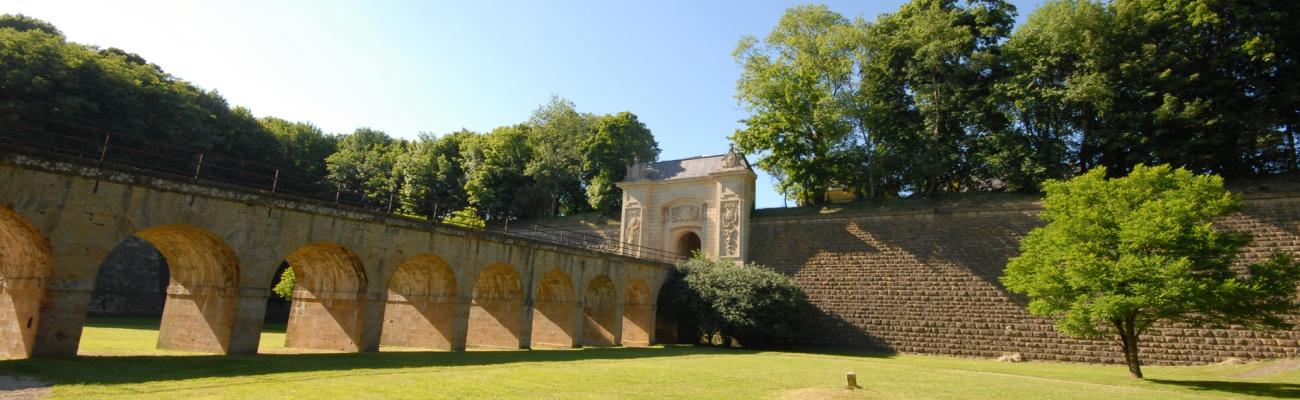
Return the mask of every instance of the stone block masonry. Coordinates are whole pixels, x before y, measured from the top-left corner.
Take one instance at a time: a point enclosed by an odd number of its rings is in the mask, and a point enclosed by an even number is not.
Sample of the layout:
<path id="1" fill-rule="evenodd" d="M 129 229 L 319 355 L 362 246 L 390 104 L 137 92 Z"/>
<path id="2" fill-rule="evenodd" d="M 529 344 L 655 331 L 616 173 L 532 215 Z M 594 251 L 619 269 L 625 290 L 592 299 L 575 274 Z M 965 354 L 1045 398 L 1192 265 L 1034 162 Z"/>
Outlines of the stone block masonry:
<path id="1" fill-rule="evenodd" d="M 9 154 L 0 149 L 0 359 L 76 355 L 87 312 L 161 315 L 157 347 L 222 354 L 257 352 L 271 288 L 286 264 L 296 276 L 285 347 L 374 352 L 384 345 L 460 350 L 470 346 L 530 348 L 534 334 L 543 345 L 576 346 L 574 338 L 584 338 L 581 294 L 597 276 L 607 281 L 613 308 L 613 345 L 620 345 L 621 322 L 653 327 L 653 311 L 623 316 L 623 300 L 637 306 L 652 304 L 671 264 L 497 232 L 465 230 L 252 189 L 138 171 L 103 170 L 93 165 Z M 547 322 L 534 331 L 534 315 L 551 311 L 539 300 L 562 300 L 571 312 L 546 314 Z M 148 301 L 148 309 L 128 304 Z M 104 300 L 92 305 L 92 293 Z M 634 345 L 654 338 L 637 337 Z"/>
<path id="2" fill-rule="evenodd" d="M 1031 360 L 1123 363 L 1118 344 L 1108 340 L 1078 340 L 1055 332 L 1052 320 L 1029 315 L 1023 297 L 1009 294 L 998 281 L 1008 260 L 1018 254 L 1019 239 L 1041 224 L 1038 204 L 1029 202 L 985 208 L 866 212 L 843 216 L 756 216 L 752 226 L 752 262 L 768 265 L 794 278 L 820 310 L 811 344 L 846 349 L 993 358 L 1005 352 L 1019 352 Z M 1240 329 L 1197 329 L 1180 324 L 1157 326 L 1141 339 L 1143 361 L 1148 364 L 1189 364 L 1217 362 L 1229 357 L 1253 359 L 1295 357 L 1299 349 L 1300 330 L 1263 333 Z M 1254 243 L 1244 250 L 1239 263 L 1252 263 L 1281 250 L 1300 257 L 1300 194 L 1250 195 L 1242 212 L 1217 220 L 1219 228 L 1253 234 Z"/>

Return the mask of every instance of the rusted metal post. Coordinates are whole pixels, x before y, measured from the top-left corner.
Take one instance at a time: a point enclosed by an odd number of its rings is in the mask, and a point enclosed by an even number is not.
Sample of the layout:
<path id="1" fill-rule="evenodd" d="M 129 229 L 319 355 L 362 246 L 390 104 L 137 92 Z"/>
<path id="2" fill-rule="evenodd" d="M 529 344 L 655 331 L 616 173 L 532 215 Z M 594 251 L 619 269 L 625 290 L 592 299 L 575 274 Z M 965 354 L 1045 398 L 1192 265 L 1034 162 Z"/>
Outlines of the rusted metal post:
<path id="1" fill-rule="evenodd" d="M 335 205 L 339 204 L 341 195 L 341 182 L 337 182 L 339 183 L 336 183 L 336 188 Z"/>
<path id="2" fill-rule="evenodd" d="M 387 209 L 387 214 L 392 214 L 393 202 L 395 191 L 390 190 L 390 195 L 388 200 Z"/>
<path id="3" fill-rule="evenodd" d="M 271 193 L 275 193 L 277 191 L 278 187 L 278 179 L 280 172 L 281 171 L 277 168 L 274 175 L 273 180 L 273 184 L 271 189 Z"/>
<path id="4" fill-rule="evenodd" d="M 105 138 L 101 147 L 101 153 L 98 161 L 100 165 L 105 161 L 107 152 L 111 138 L 111 134 L 105 134 Z"/>
<path id="5" fill-rule="evenodd" d="M 194 175 L 194 180 L 197 180 L 200 175 L 203 161 L 204 157 L 204 153 L 200 152 L 198 155 L 198 158 Z"/>

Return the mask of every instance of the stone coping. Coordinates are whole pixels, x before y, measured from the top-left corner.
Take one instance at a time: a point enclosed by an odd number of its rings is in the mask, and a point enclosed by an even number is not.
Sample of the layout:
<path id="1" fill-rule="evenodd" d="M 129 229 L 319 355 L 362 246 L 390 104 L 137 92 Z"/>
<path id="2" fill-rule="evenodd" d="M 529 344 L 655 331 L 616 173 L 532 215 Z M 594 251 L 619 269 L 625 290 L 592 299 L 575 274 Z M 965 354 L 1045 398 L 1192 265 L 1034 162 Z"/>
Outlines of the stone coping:
<path id="1" fill-rule="evenodd" d="M 475 236 L 481 239 L 512 245 L 519 245 L 556 251 L 622 259 L 629 262 L 669 267 L 671 263 L 608 252 L 604 252 L 583 248 L 562 246 L 539 240 L 495 232 L 470 230 L 433 222 L 386 214 L 341 204 L 336 204 L 279 193 L 275 193 L 217 182 L 200 180 L 201 184 L 178 181 L 176 177 L 153 171 L 143 170 L 125 172 L 90 166 L 83 162 L 30 156 L 0 151 L 0 163 L 13 166 L 134 186 L 143 186 L 156 190 L 207 197 L 269 207 L 330 216 L 356 221 L 377 223 L 420 231 L 433 232 L 456 236 Z"/>

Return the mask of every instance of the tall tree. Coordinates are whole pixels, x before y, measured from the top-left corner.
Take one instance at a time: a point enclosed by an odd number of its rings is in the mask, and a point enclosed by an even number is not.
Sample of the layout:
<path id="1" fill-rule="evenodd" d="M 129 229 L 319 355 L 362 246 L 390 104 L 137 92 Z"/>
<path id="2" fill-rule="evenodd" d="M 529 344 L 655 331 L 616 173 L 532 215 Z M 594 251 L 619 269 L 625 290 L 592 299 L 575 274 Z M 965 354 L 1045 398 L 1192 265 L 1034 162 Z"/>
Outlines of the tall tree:
<path id="1" fill-rule="evenodd" d="M 19 14 L 4 14 L 0 16 L 0 29 L 9 28 L 21 32 L 32 30 L 40 31 L 51 36 L 62 37 L 63 33 L 53 25 L 45 21 Z"/>
<path id="2" fill-rule="evenodd" d="M 855 126 L 852 116 L 853 68 L 852 54 L 858 34 L 846 18 L 822 5 L 794 6 L 786 11 L 775 28 L 761 41 L 754 37 L 743 37 L 732 55 L 744 69 L 737 85 L 737 98 L 752 115 L 741 121 L 745 127 L 736 131 L 731 139 L 742 152 L 759 154 L 757 166 L 788 178 L 781 181 L 779 191 L 794 194 L 803 203 L 815 204 L 824 201 L 827 189 L 853 183 L 838 181 L 835 172 L 844 152 L 857 150 L 852 136 Z"/>
<path id="3" fill-rule="evenodd" d="M 1199 326 L 1225 327 L 1231 323 L 1254 329 L 1288 329 L 1287 316 L 1296 311 L 1296 285 L 1300 278 L 1300 269 L 1285 253 L 1278 253 L 1265 262 L 1248 266 L 1244 271 L 1232 268 L 1243 246 L 1251 242 L 1248 236 L 1216 230 L 1212 220 L 1240 208 L 1240 199 L 1224 189 L 1222 179 L 1164 165 L 1155 167 L 1136 166 L 1128 176 L 1107 180 L 1104 166 L 1068 181 L 1048 181 L 1041 217 L 1048 223 L 1030 232 L 1021 242 L 1021 255 L 1009 261 L 1001 280 L 1011 292 L 1028 295 L 1031 314 L 1057 318 L 1056 328 L 1066 334 L 1084 337 L 1117 337 L 1132 376 L 1141 378 L 1138 337 L 1157 322 L 1185 322 Z"/>
<path id="4" fill-rule="evenodd" d="M 582 166 L 587 182 L 587 198 L 592 208 L 611 215 L 618 214 L 621 209 L 621 192 L 614 184 L 622 180 L 628 166 L 635 162 L 651 162 L 657 160 L 660 150 L 651 131 L 631 112 L 621 112 L 617 114 L 601 116 L 596 120 L 594 132 L 583 145 Z"/>
<path id="5" fill-rule="evenodd" d="M 554 95 L 549 102 L 534 111 L 528 123 L 528 145 L 533 151 L 533 156 L 528 163 L 524 173 L 536 184 L 534 190 L 547 197 L 543 215 L 550 216 L 580 212 L 588 209 L 582 182 L 582 145 L 591 133 L 593 116 L 577 112 L 573 102 Z"/>
<path id="6" fill-rule="evenodd" d="M 337 136 L 325 134 L 322 130 L 308 122 L 293 122 L 273 117 L 264 117 L 258 120 L 262 127 L 274 135 L 279 144 L 278 148 L 282 157 L 310 176 L 321 180 L 328 175 L 325 159 L 336 151 L 339 139 Z"/>
<path id="7" fill-rule="evenodd" d="M 1064 178 L 1092 167 L 1098 148 L 1099 119 L 1107 113 L 1112 102 L 1113 77 L 1105 72 L 1110 68 L 1111 21 L 1113 16 L 1102 3 L 1088 0 L 1066 0 L 1043 3 L 1012 35 L 1004 47 L 1009 66 L 1009 76 L 996 84 L 998 100 L 1016 123 L 1005 135 L 1000 135 L 987 154 L 990 163 L 1018 189 L 1036 191 L 1043 180 Z"/>
<path id="8" fill-rule="evenodd" d="M 996 109 L 992 94 L 993 85 L 1005 72 L 1005 61 L 1001 54 L 1001 42 L 1010 34 L 1015 14 L 1015 7 L 1001 0 L 971 0 L 960 4 L 955 0 L 914 0 L 902 6 L 898 12 L 884 15 L 866 26 L 866 42 L 860 56 L 862 65 L 861 101 L 864 105 L 865 125 L 887 149 L 890 167 L 899 173 L 906 191 L 922 194 L 983 188 L 995 177 L 987 174 L 985 162 L 979 155 L 989 136 L 1001 133 L 1009 124 Z"/>
<path id="9" fill-rule="evenodd" d="M 326 159 L 330 180 L 340 185 L 344 191 L 359 194 L 372 206 L 387 206 L 389 199 L 395 195 L 401 180 L 395 172 L 396 159 L 404 144 L 391 138 L 384 132 L 368 128 L 359 128 L 351 134 L 343 136 L 338 142 L 337 151 Z"/>
<path id="10" fill-rule="evenodd" d="M 440 218 L 455 210 L 468 206 L 468 199 L 465 192 L 466 174 L 464 167 L 465 160 L 461 153 L 461 149 L 466 141 L 473 140 L 476 134 L 465 129 L 435 138 L 431 135 L 421 134 L 419 139 L 411 143 L 406 152 L 399 156 L 395 167 L 406 180 L 400 191 L 401 204 L 405 212 L 430 218 Z"/>
<path id="11" fill-rule="evenodd" d="M 538 207 L 538 204 L 546 204 L 547 196 L 534 190 L 534 182 L 523 172 L 533 156 L 533 150 L 528 145 L 529 126 L 524 124 L 500 127 L 465 144 L 463 151 L 468 171 L 465 191 L 471 204 L 476 206 L 479 211 L 487 214 L 489 221 L 516 218 L 532 219 L 546 215 L 546 206 Z"/>

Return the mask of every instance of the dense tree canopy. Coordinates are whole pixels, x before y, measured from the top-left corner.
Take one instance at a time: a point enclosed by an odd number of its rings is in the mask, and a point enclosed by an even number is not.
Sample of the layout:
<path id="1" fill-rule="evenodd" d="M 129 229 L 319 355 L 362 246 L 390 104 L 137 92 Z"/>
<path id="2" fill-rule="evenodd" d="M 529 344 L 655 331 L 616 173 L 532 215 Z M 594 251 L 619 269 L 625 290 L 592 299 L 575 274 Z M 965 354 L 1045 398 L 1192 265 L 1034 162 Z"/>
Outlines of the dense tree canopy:
<path id="1" fill-rule="evenodd" d="M 658 145 L 649 129 L 639 121 L 636 115 L 628 112 L 599 117 L 595 122 L 593 132 L 583 144 L 582 165 L 584 176 L 587 181 L 587 196 L 590 207 L 607 212 L 621 210 L 621 192 L 614 184 L 625 177 L 627 167 L 636 162 L 652 161 L 657 159 L 660 151 Z"/>
<path id="2" fill-rule="evenodd" d="M 602 116 L 578 112 L 573 102 L 556 96 L 537 109 L 526 123 L 505 126 L 484 134 L 464 130 L 440 135 L 422 133 L 414 140 L 399 139 L 377 129 L 361 128 L 347 135 L 328 134 L 312 124 L 269 117 L 256 118 L 247 108 L 232 107 L 215 91 L 204 90 L 173 76 L 133 53 L 67 42 L 59 30 L 47 22 L 19 15 L 2 15 L 0 25 L 0 122 L 34 136 L 45 132 L 112 133 L 114 145 L 180 154 L 179 169 L 194 170 L 185 157 L 202 152 L 213 163 L 203 174 L 232 181 L 279 179 L 301 191 L 332 192 L 342 188 L 346 200 L 413 216 L 441 219 L 457 211 L 464 220 L 467 213 L 493 220 L 504 218 L 540 218 L 596 210 L 615 215 L 619 206 L 613 187 L 632 160 L 654 161 L 660 152 L 651 132 L 630 112 Z M 81 151 L 96 151 L 96 141 L 90 140 Z M 176 147 L 155 148 L 159 142 Z M 261 169 L 251 176 L 245 168 Z"/>
<path id="3" fill-rule="evenodd" d="M 1030 232 L 1021 243 L 1021 254 L 1009 262 L 1001 280 L 1010 291 L 1028 296 L 1030 313 L 1057 318 L 1057 330 L 1080 337 L 1118 337 L 1128 366 L 1135 377 L 1142 377 L 1138 352 L 1138 337 L 1157 322 L 1184 322 L 1200 326 L 1226 327 L 1232 323 L 1254 329 L 1289 329 L 1287 317 L 1296 310 L 1296 287 L 1300 271 L 1285 253 L 1277 253 L 1267 261 L 1240 269 L 1232 268 L 1243 246 L 1251 242 L 1249 236 L 1215 229 L 1213 219 L 1239 209 L 1241 200 L 1223 188 L 1222 178 L 1163 166 L 1152 167 L 1138 166 L 1123 178 L 1106 179 L 1106 168 L 1098 168 L 1067 181 L 1049 180 L 1045 185 L 1046 195 L 1041 216 L 1047 224 Z"/>
<path id="4" fill-rule="evenodd" d="M 1025 24 L 1013 30 L 1015 8 L 1001 0 L 914 0 L 872 21 L 852 22 L 821 5 L 791 7 L 765 41 L 742 38 L 735 55 L 743 69 L 736 96 L 751 113 L 732 139 L 741 149 L 759 155 L 758 165 L 781 178 L 778 189 L 806 203 L 819 201 L 826 189 L 846 189 L 868 196 L 924 195 L 975 190 L 1037 191 L 1044 180 L 1074 176 L 1103 165 L 1116 176 L 1146 163 L 1168 163 L 1232 179 L 1296 171 L 1300 91 L 1300 68 L 1297 64 L 1297 30 L 1289 28 L 1300 15 L 1300 3 L 1259 0 L 1228 2 L 1201 0 L 1050 0 L 1033 12 Z"/>
<path id="5" fill-rule="evenodd" d="M 843 180 L 846 171 L 836 167 L 847 161 L 846 152 L 859 151 L 852 135 L 856 126 L 853 120 L 851 92 L 854 64 L 851 59 L 857 33 L 847 19 L 823 6 L 794 6 L 783 16 L 775 29 L 762 42 L 752 36 L 743 39 L 733 54 L 745 70 L 737 84 L 738 96 L 753 115 L 742 121 L 746 126 L 735 133 L 733 140 L 741 151 L 760 154 L 759 167 L 788 178 L 780 181 L 778 189 L 805 202 L 819 202 L 829 186 L 849 184 Z"/>

